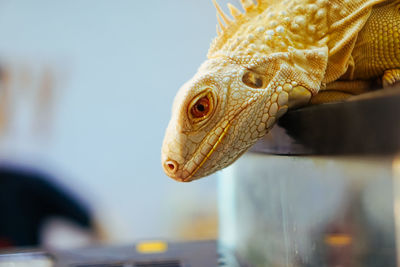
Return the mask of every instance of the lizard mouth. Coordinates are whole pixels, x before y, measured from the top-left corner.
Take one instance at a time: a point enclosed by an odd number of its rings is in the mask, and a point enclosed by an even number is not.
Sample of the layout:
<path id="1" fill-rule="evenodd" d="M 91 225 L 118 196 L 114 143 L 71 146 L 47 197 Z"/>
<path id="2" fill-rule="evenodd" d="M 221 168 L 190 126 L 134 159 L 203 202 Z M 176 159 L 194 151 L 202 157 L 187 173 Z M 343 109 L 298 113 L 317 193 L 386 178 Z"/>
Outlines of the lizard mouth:
<path id="1" fill-rule="evenodd" d="M 215 144 L 211 147 L 206 155 L 199 159 L 201 160 L 199 164 L 195 165 L 195 168 L 189 174 L 189 175 L 181 180 L 183 182 L 189 182 L 193 180 L 193 177 L 204 164 L 208 159 L 214 152 L 218 146 L 222 141 L 229 129 L 231 124 L 230 125 L 230 121 L 223 129 L 223 131 L 218 138 L 218 139 Z M 198 147 L 201 148 L 202 146 Z"/>
<path id="2" fill-rule="evenodd" d="M 209 135 L 204 139 L 201 144 L 196 151 L 195 151 L 191 160 L 187 162 L 183 168 L 183 172 L 186 174 L 185 177 L 181 177 L 178 181 L 184 182 L 188 182 L 192 181 L 194 176 L 199 170 L 206 162 L 211 156 L 222 142 L 227 133 L 231 126 L 233 121 L 249 106 L 256 102 L 257 98 L 253 98 L 245 104 L 241 106 L 239 110 L 233 114 L 232 118 L 227 121 L 229 122 L 221 124 L 223 126 L 217 125 L 213 130 L 215 133 L 215 129 L 222 126 L 222 131 L 218 137 L 217 141 L 209 148 L 206 155 L 198 152 L 203 148 L 206 139 Z M 198 157 L 197 164 L 194 159 L 196 155 L 202 155 L 202 157 Z M 188 167 L 189 163 L 195 164 L 190 168 Z"/>

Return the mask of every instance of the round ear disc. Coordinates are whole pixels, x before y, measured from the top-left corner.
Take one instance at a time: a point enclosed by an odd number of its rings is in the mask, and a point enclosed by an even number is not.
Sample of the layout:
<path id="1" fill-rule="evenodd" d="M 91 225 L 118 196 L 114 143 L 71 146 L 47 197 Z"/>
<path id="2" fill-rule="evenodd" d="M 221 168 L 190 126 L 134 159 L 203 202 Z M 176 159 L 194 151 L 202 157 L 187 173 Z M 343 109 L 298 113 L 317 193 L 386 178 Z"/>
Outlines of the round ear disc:
<path id="1" fill-rule="evenodd" d="M 250 71 L 249 71 L 245 73 L 242 78 L 243 83 L 250 87 L 258 89 L 261 88 L 263 88 L 265 84 L 264 77 L 261 75 L 257 73 Z"/>

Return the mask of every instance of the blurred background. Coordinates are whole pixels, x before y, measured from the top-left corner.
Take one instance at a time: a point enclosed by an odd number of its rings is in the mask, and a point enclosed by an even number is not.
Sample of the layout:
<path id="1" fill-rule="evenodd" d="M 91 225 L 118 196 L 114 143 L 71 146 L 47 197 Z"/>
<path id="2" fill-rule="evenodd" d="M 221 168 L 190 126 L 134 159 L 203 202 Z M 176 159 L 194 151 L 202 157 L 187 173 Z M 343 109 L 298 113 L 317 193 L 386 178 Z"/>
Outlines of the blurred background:
<path id="1" fill-rule="evenodd" d="M 164 0 L 143 1 L 121 0 L 53 1 L 49 0 L 31 1 L 0 0 L 0 173 L 1 203 L 0 246 L 30 245 L 32 241 L 47 246 L 68 247 L 98 241 L 109 244 L 128 243 L 142 239 L 162 239 L 177 240 L 217 238 L 216 176 L 185 184 L 175 182 L 163 173 L 160 162 L 160 151 L 165 128 L 169 120 L 172 102 L 178 88 L 196 72 L 197 68 L 205 59 L 210 42 L 215 35 L 215 10 L 210 1 Z M 25 241 L 22 230 L 25 226 L 28 235 L 37 230 L 40 234 Z M 218 1 L 224 6 L 227 1 Z"/>

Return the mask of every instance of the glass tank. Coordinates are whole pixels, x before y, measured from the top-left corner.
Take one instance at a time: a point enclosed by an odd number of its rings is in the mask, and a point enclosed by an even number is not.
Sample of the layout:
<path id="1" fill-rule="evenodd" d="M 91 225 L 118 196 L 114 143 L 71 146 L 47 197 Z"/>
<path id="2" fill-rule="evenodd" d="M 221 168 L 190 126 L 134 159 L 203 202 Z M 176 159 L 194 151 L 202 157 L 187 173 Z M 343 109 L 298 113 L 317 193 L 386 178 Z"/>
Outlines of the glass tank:
<path id="1" fill-rule="evenodd" d="M 234 254 L 239 266 L 396 266 L 394 199 L 394 190 L 395 174 L 392 169 L 394 158 L 389 158 L 317 157 L 292 157 L 251 154 L 246 155 L 222 175 L 219 186 L 221 202 L 220 207 L 221 212 L 220 235 L 221 246 Z"/>

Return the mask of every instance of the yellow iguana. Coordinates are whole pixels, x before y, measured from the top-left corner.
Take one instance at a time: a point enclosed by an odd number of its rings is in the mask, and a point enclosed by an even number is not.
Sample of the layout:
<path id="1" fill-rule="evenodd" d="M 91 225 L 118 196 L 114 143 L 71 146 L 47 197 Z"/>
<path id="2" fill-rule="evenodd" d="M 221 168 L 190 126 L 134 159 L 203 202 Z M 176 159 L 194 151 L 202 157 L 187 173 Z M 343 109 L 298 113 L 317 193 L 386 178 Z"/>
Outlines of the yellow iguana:
<path id="1" fill-rule="evenodd" d="M 342 100 L 349 96 L 367 90 L 371 81 L 379 79 L 384 87 L 389 87 L 400 80 L 400 0 L 259 0 L 256 4 L 251 0 L 241 0 L 244 13 L 228 3 L 233 18 L 229 18 L 214 0 L 217 11 L 217 18 L 221 29 L 217 28 L 218 35 L 211 45 L 207 59 L 200 67 L 196 75 L 179 90 L 174 101 L 171 120 L 166 131 L 162 151 L 162 165 L 167 175 L 179 181 L 188 182 L 210 174 L 231 164 L 272 127 L 278 118 L 291 108 L 334 100 Z"/>

